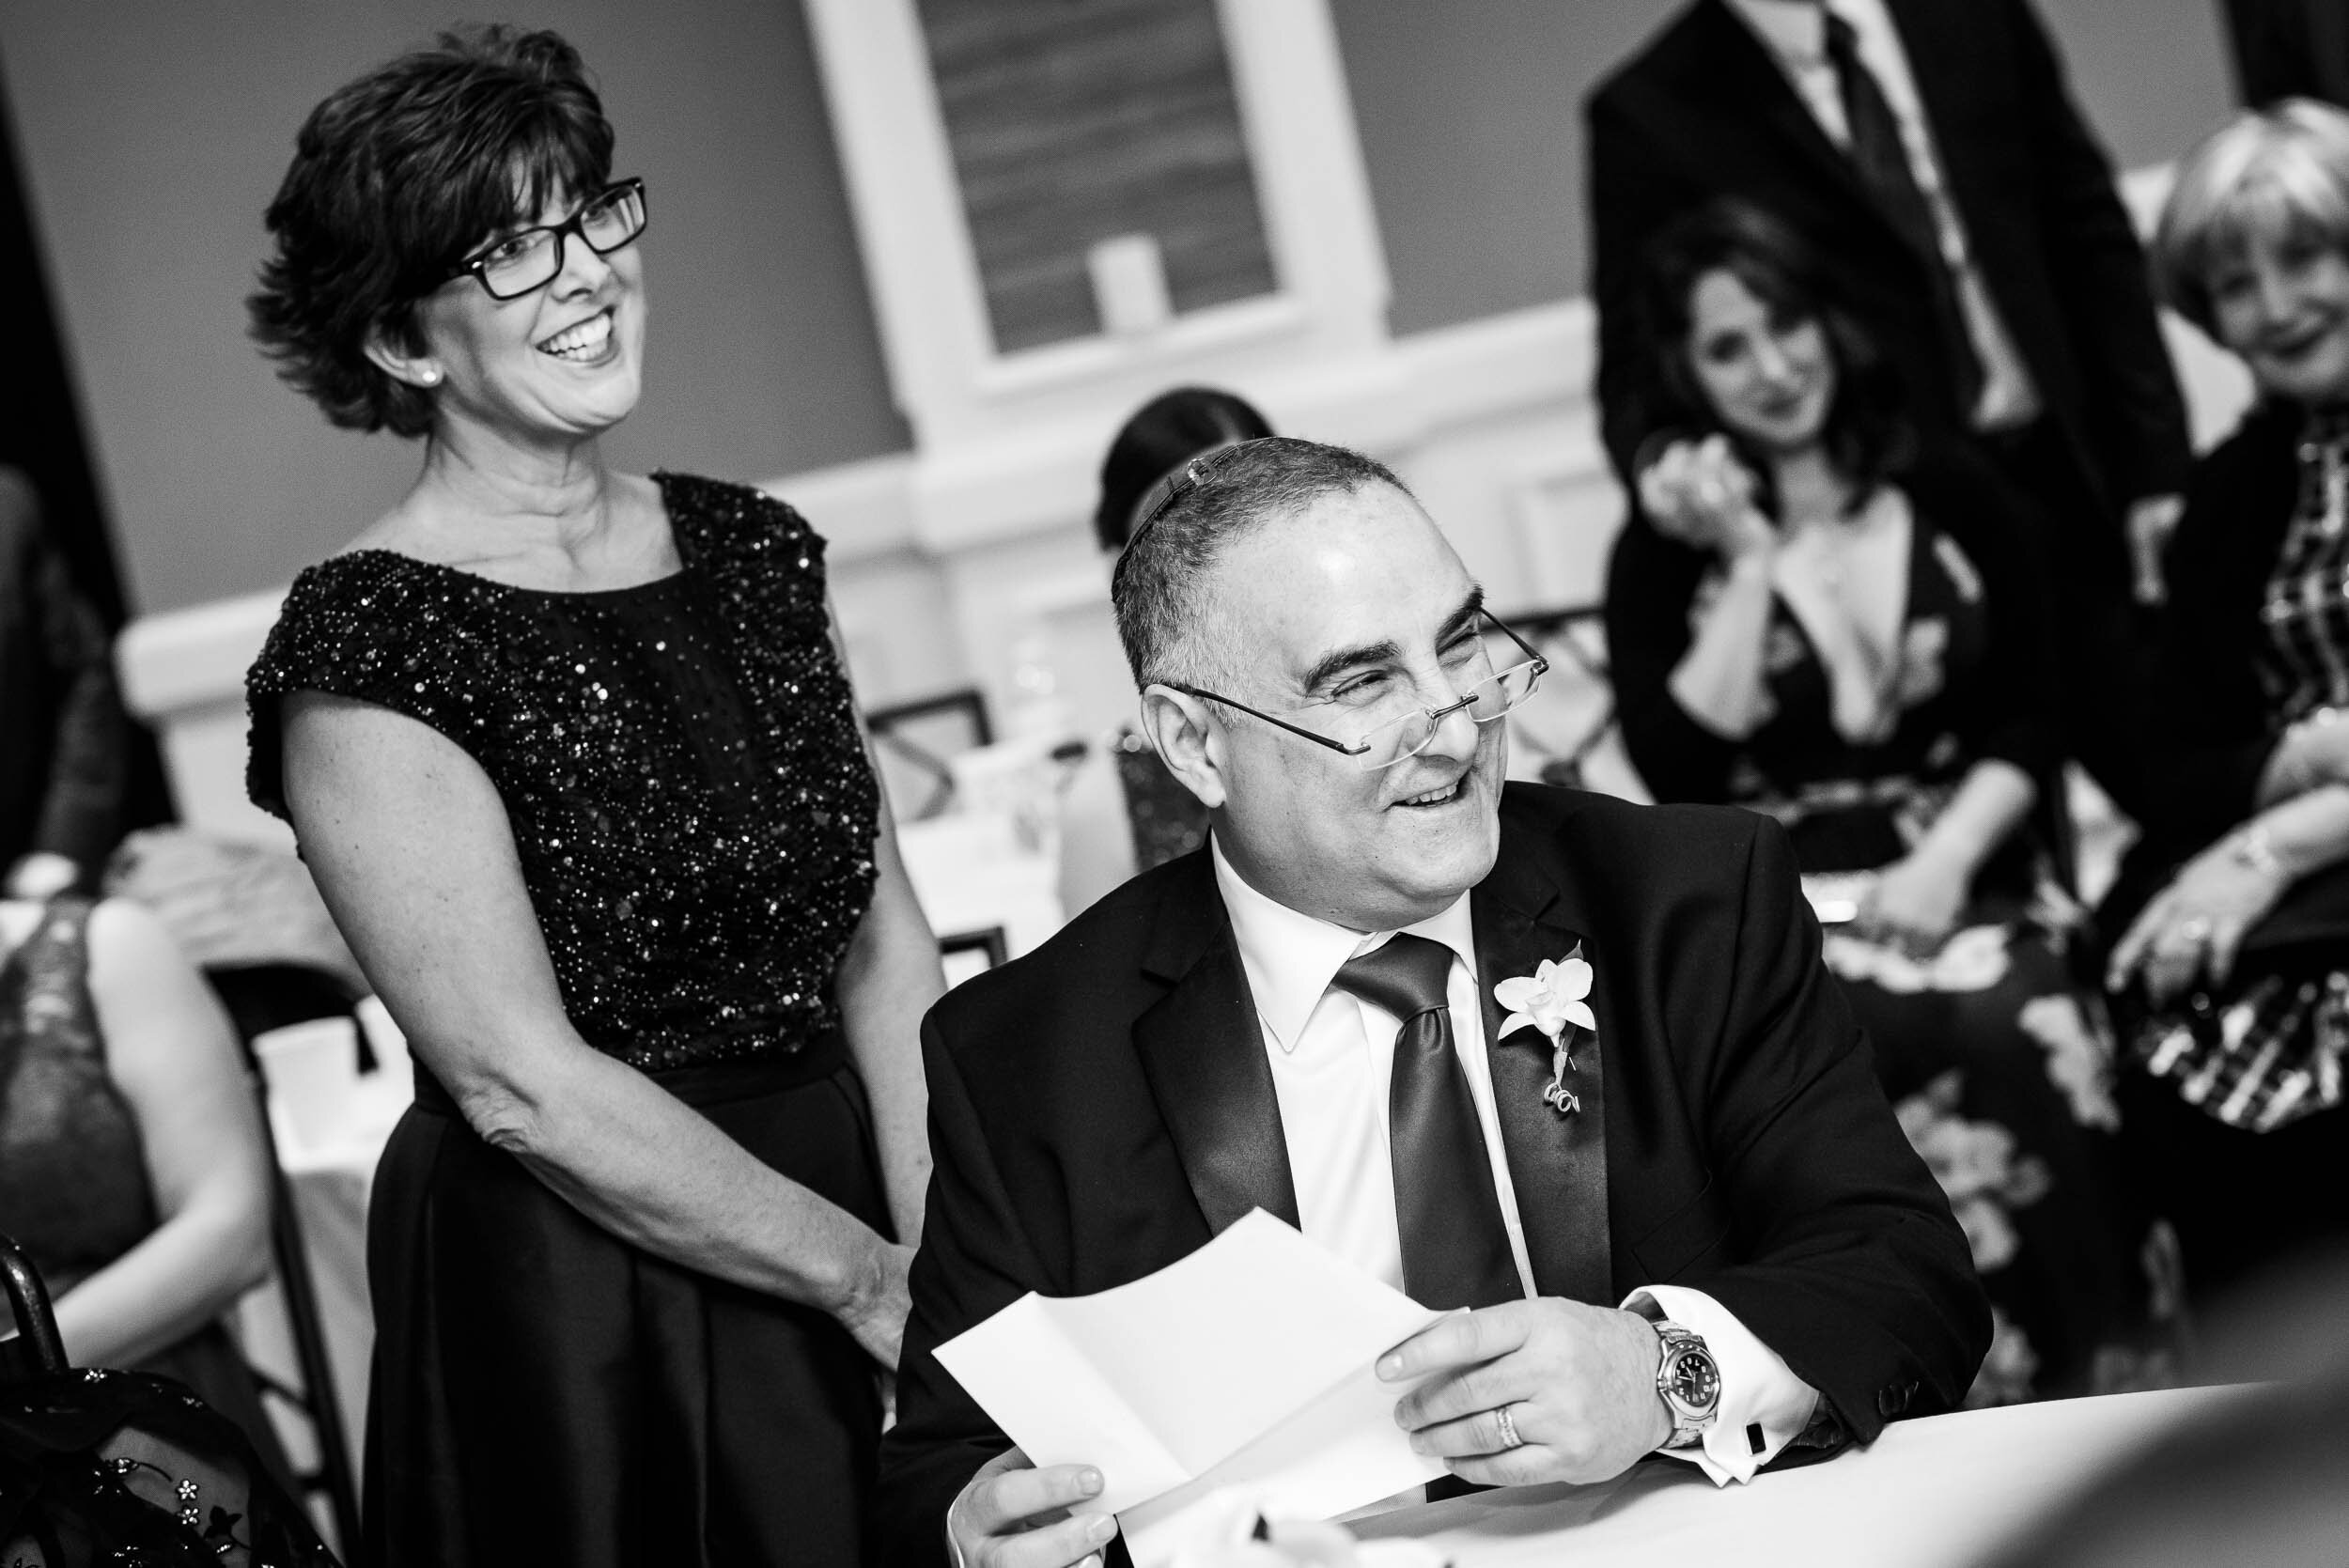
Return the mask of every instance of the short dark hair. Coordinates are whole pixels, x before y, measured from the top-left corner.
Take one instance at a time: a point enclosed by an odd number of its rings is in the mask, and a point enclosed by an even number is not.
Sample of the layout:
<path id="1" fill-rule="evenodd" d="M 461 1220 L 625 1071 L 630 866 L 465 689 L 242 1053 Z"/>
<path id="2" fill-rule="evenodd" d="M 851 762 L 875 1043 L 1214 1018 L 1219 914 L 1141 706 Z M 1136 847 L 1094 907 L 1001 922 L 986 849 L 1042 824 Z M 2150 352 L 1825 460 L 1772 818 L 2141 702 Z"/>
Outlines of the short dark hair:
<path id="1" fill-rule="evenodd" d="M 1914 437 L 1898 372 L 1843 303 L 1815 250 L 1787 224 L 1750 202 L 1723 198 L 1693 210 L 1660 231 L 1642 252 L 1636 318 L 1646 357 L 1636 394 L 1641 427 L 1660 434 L 1701 436 L 1719 431 L 1742 450 L 1745 443 L 1724 426 L 1696 380 L 1688 360 L 1692 298 L 1697 283 L 1709 272 L 1727 270 L 1772 312 L 1821 322 L 1837 377 L 1823 435 L 1828 457 L 1855 484 L 1856 504 L 1913 456 Z M 1743 452 L 1764 483 L 1767 502 L 1769 465 Z"/>
<path id="2" fill-rule="evenodd" d="M 432 425 L 432 396 L 381 371 L 365 354 L 371 334 L 420 352 L 415 308 L 474 247 L 502 229 L 533 222 L 556 192 L 586 194 L 609 181 L 614 133 L 577 52 L 559 34 L 492 24 L 459 27 L 335 90 L 314 109 L 298 133 L 294 157 L 265 219 L 275 243 L 248 303 L 252 332 L 287 381 L 312 398 L 336 427 L 417 437 Z"/>
<path id="3" fill-rule="evenodd" d="M 1231 675 L 1210 613 L 1207 580 L 1221 556 L 1234 542 L 1266 523 L 1303 509 L 1325 496 L 1352 494 L 1374 485 L 1388 485 L 1408 497 L 1410 492 L 1387 466 L 1354 451 L 1294 438 L 1265 437 L 1216 451 L 1195 460 L 1166 504 L 1138 526 L 1112 571 L 1112 598 L 1122 644 L 1138 687 L 1159 682 L 1205 685 Z"/>
<path id="4" fill-rule="evenodd" d="M 1104 551 L 1123 550 L 1139 502 L 1161 477 L 1191 457 L 1215 446 L 1273 435 L 1270 425 L 1255 408 L 1233 393 L 1188 385 L 1171 390 L 1150 400 L 1127 420 L 1111 443 L 1099 473 L 1099 496 L 1094 519 L 1096 536 Z"/>

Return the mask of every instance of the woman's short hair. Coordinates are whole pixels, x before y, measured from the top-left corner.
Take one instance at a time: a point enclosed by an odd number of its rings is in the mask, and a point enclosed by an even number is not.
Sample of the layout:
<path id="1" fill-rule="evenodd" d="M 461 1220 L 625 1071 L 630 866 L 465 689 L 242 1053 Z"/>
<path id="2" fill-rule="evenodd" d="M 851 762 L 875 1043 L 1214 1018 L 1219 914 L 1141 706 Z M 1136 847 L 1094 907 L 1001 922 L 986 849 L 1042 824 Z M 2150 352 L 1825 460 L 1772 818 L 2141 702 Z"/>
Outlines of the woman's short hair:
<path id="1" fill-rule="evenodd" d="M 2167 303 L 2205 333 L 2216 333 L 2210 281 L 2216 268 L 2255 239 L 2274 243 L 2310 243 L 2349 255 L 2349 112 L 2312 100 L 2294 98 L 2239 115 L 2198 144 L 2181 160 L 2156 227 L 2152 254 L 2156 283 Z"/>
<path id="2" fill-rule="evenodd" d="M 1122 426 L 1107 452 L 1099 474 L 1099 496 L 1094 519 L 1095 532 L 1104 551 L 1122 551 L 1132 525 L 1135 507 L 1161 477 L 1193 456 L 1215 447 L 1274 434 L 1262 413 L 1243 399 L 1228 392 L 1200 387 L 1181 387 L 1163 393 L 1142 407 Z"/>
<path id="3" fill-rule="evenodd" d="M 1914 442 L 1899 374 L 1839 300 L 1815 250 L 1787 225 L 1752 203 L 1724 198 L 1691 210 L 1658 233 L 1642 253 L 1636 318 L 1646 356 L 1636 393 L 1643 427 L 1660 436 L 1703 436 L 1719 430 L 1742 450 L 1744 442 L 1723 424 L 1696 378 L 1689 359 L 1693 296 L 1697 284 L 1710 272 L 1726 270 L 1775 315 L 1820 321 L 1837 378 L 1822 435 L 1829 457 L 1857 484 L 1857 499 L 1908 459 Z M 1749 452 L 1747 458 L 1766 482 L 1769 466 Z"/>
<path id="4" fill-rule="evenodd" d="M 288 382 L 310 396 L 336 427 L 418 436 L 431 427 L 432 396 L 384 373 L 365 353 L 374 334 L 410 352 L 423 351 L 414 310 L 476 246 L 504 228 L 535 222 L 557 194 L 584 194 L 609 182 L 614 134 L 577 52 L 556 33 L 496 24 L 461 27 L 344 85 L 317 105 L 299 132 L 294 157 L 265 219 L 275 243 L 248 303 L 252 332 Z"/>

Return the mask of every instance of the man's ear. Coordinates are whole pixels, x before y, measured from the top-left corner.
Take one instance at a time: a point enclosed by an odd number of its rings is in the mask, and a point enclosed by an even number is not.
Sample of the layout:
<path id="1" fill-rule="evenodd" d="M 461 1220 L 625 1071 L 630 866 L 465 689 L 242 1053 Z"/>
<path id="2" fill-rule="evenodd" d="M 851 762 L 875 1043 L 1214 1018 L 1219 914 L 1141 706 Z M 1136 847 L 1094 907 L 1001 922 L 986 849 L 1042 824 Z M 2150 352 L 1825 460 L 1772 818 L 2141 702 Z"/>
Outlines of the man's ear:
<path id="1" fill-rule="evenodd" d="M 368 332 L 363 349 L 369 361 L 393 379 L 422 389 L 437 386 L 443 378 L 443 368 L 432 354 L 420 349 L 412 350 L 395 334 L 389 333 L 380 324 Z"/>
<path id="2" fill-rule="evenodd" d="M 1221 728 L 1204 701 L 1161 684 L 1151 684 L 1141 694 L 1141 728 L 1171 772 L 1210 811 L 1220 808 L 1226 800 Z"/>

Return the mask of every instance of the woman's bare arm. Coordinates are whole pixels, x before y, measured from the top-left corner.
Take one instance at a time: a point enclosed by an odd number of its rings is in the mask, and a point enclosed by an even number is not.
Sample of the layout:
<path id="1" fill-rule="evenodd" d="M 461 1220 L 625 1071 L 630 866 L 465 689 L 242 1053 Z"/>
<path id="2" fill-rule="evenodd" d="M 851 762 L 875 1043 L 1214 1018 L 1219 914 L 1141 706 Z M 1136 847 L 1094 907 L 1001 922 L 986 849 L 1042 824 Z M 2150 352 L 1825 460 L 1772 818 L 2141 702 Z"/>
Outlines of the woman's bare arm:
<path id="1" fill-rule="evenodd" d="M 920 1024 L 929 1006 L 944 992 L 944 981 L 936 939 L 916 898 L 899 853 L 892 815 L 884 797 L 874 851 L 879 872 L 872 900 L 838 969 L 836 987 L 848 1040 L 873 1109 L 882 1174 L 895 1234 L 909 1247 L 918 1242 L 931 1162 L 926 1129 L 927 1103 L 920 1048 Z"/>
<path id="2" fill-rule="evenodd" d="M 880 797 L 874 856 L 879 874 L 870 905 L 839 967 L 835 987 L 850 1048 L 871 1102 L 886 1194 L 896 1238 L 910 1248 L 919 1242 L 931 1163 L 926 1126 L 927 1104 L 920 1046 L 922 1017 L 946 988 L 937 940 L 914 893 L 901 855 L 882 774 L 860 719 L 859 727 Z M 843 672 L 848 667 L 836 611 L 828 601 L 832 645 Z"/>
<path id="3" fill-rule="evenodd" d="M 504 805 L 490 780 L 461 748 L 424 724 L 371 704 L 302 691 L 286 702 L 286 794 L 306 859 L 345 937 L 421 1062 L 451 1093 L 468 1123 L 590 1219 L 628 1242 L 693 1269 L 832 1312 L 883 1363 L 894 1365 L 903 1321 L 905 1254 L 850 1214 L 765 1165 L 639 1072 L 586 1045 L 570 1024 L 524 883 Z"/>
<path id="4" fill-rule="evenodd" d="M 138 1362 L 218 1318 L 268 1271 L 270 1193 L 264 1133 L 230 1022 L 210 987 L 150 914 L 127 901 L 109 900 L 93 910 L 88 926 L 89 986 L 110 1072 L 137 1122 L 160 1221 L 158 1227 L 123 1256 L 88 1277 L 58 1300 L 55 1315 L 70 1356 L 77 1365 L 121 1366 Z"/>
<path id="5" fill-rule="evenodd" d="M 1774 600 L 1770 554 L 1756 551 L 1729 562 L 1719 595 L 1702 614 L 1693 643 L 1668 677 L 1667 691 L 1691 719 L 1725 738 L 1741 740 L 1752 735 L 1770 715 L 1764 653 Z"/>

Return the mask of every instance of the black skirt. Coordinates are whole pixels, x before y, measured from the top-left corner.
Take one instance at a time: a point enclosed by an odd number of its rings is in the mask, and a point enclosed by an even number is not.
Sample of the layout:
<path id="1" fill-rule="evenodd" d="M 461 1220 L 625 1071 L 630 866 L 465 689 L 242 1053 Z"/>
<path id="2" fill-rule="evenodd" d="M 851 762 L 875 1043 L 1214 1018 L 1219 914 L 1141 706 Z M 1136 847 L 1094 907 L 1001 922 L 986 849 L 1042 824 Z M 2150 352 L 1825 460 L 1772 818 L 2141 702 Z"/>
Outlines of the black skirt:
<path id="1" fill-rule="evenodd" d="M 376 1323 L 360 1564 L 471 1568 L 548 1561 L 586 1568 L 857 1564 L 867 1558 L 862 1519 L 873 1479 L 880 1413 L 875 1364 L 829 1314 L 716 1280 L 643 1252 L 588 1220 L 507 1155 L 479 1139 L 421 1074 L 419 1099 L 395 1130 L 378 1170 L 369 1216 L 369 1275 Z M 886 1211 L 863 1090 L 835 1040 L 780 1063 L 726 1063 L 651 1076 L 758 1158 L 886 1233 Z"/>

